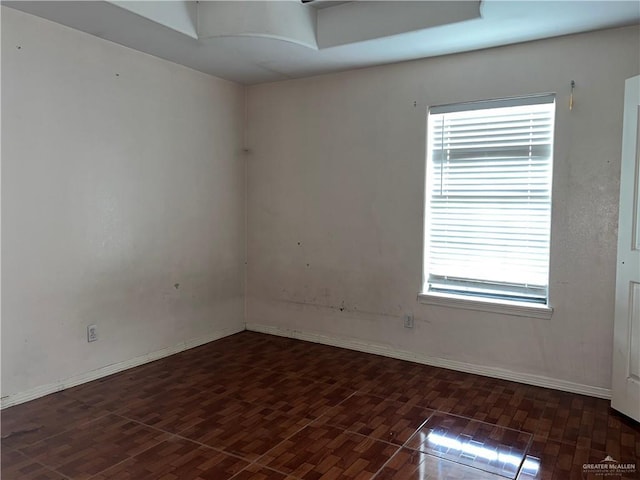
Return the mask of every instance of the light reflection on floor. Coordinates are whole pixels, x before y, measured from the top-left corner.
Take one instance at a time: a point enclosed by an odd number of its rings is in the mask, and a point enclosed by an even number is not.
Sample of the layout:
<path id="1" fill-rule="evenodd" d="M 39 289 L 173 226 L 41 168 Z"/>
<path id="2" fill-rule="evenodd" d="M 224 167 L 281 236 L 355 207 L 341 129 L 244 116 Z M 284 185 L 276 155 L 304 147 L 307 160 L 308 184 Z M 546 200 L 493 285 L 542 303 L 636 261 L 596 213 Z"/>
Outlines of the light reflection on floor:
<path id="1" fill-rule="evenodd" d="M 526 456 L 524 451 L 521 455 L 516 455 L 509 451 L 486 447 L 482 442 L 475 440 L 469 436 L 462 440 L 460 435 L 454 437 L 441 430 L 427 433 L 419 432 L 421 445 L 427 444 L 431 447 L 429 453 L 419 451 L 420 457 L 416 480 L 453 478 L 450 460 L 459 464 L 468 473 L 468 466 L 494 475 L 496 479 L 503 478 L 527 478 L 534 479 L 540 470 L 540 460 L 530 456 Z M 434 472 L 434 462 L 428 460 L 434 457 L 439 457 L 446 461 L 436 463 L 438 471 Z M 500 471 L 496 471 L 498 467 Z"/>

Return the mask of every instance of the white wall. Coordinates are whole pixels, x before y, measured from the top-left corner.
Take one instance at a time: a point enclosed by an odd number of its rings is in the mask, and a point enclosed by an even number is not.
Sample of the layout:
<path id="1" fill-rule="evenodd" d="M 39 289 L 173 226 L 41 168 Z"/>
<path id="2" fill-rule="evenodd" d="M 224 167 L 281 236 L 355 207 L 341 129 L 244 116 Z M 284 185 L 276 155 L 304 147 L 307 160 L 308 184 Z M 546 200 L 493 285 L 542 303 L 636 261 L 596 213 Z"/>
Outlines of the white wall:
<path id="1" fill-rule="evenodd" d="M 470 53 L 290 81 L 249 87 L 248 226 L 247 327 L 344 344 L 369 344 L 383 351 L 416 354 L 416 358 L 442 360 L 522 378 L 604 395 L 610 387 L 622 109 L 624 80 L 639 73 L 639 32 L 634 26 Z M 554 178 L 550 294 L 555 313 L 549 321 L 418 304 L 416 296 L 421 287 L 426 106 L 544 92 L 558 93 Z M 401 314 L 415 313 L 415 329 L 403 329 Z M 567 110 L 571 79 L 576 82 L 574 111 Z"/>
<path id="2" fill-rule="evenodd" d="M 58 386 L 85 379 L 98 369 L 112 369 L 145 355 L 172 351 L 243 329 L 244 209 L 244 160 L 240 153 L 245 95 L 242 87 L 5 7 L 2 8 L 2 393 L 8 403 L 41 394 Z M 100 340 L 90 344 L 86 342 L 86 325 L 97 324 Z"/>

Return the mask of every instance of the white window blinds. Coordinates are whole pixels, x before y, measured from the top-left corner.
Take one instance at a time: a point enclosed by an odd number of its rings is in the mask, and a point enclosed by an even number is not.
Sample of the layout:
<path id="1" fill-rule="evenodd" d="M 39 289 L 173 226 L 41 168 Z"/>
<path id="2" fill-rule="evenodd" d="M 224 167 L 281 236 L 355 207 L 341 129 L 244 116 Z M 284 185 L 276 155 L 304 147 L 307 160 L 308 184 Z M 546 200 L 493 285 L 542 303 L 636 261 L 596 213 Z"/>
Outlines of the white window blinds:
<path id="1" fill-rule="evenodd" d="M 426 186 L 425 291 L 462 294 L 546 303 L 548 285 L 552 163 L 555 102 L 553 94 L 437 107 L 430 108 L 428 123 L 428 164 Z"/>

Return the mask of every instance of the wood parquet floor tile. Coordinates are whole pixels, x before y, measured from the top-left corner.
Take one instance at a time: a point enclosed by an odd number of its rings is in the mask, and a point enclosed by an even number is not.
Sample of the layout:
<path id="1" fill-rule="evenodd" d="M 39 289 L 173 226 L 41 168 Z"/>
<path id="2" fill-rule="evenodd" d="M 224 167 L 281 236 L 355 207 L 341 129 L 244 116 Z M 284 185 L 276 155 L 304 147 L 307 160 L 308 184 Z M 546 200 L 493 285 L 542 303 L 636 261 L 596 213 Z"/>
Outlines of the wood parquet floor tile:
<path id="1" fill-rule="evenodd" d="M 66 477 L 36 462 L 31 458 L 24 455 L 18 452 L 5 447 L 2 450 L 0 463 L 2 467 L 2 478 L 12 478 L 24 480 L 66 480 Z"/>
<path id="2" fill-rule="evenodd" d="M 427 420 L 405 444 L 405 447 L 492 473 L 512 479 L 516 477 L 532 440 L 532 434 L 441 412 L 436 412 Z"/>
<path id="3" fill-rule="evenodd" d="M 63 474 L 68 477 L 76 479 L 86 479 L 100 472 L 106 468 L 138 454 L 168 438 L 169 434 L 151 428 L 141 424 L 110 414 L 94 421 L 43 440 L 28 447 L 22 448 L 21 452 L 38 462 Z"/>
<path id="4" fill-rule="evenodd" d="M 623 463 L 636 463 L 640 471 L 640 425 L 610 409 L 608 401 L 291 339 L 250 332 L 245 332 L 2 411 L 2 458 L 0 470 L 2 480 L 391 480 L 621 480 L 640 479 L 640 472 L 604 477 L 583 472 L 583 463 L 600 463 L 607 455 Z"/>
<path id="5" fill-rule="evenodd" d="M 279 472 L 263 466 L 254 463 L 243 470 L 230 480 L 301 480 L 285 473 Z"/>
<path id="6" fill-rule="evenodd" d="M 433 410 L 389 400 L 363 393 L 355 393 L 330 411 L 321 418 L 321 422 L 347 430 L 399 445 L 403 445 L 434 412 Z"/>
<path id="7" fill-rule="evenodd" d="M 180 433 L 184 437 L 211 446 L 252 461 L 261 456 L 273 447 L 303 428 L 310 421 L 302 417 L 283 414 L 276 410 L 259 405 L 250 407 L 237 415 L 224 418 L 217 417 L 206 420 Z"/>
<path id="8" fill-rule="evenodd" d="M 349 397 L 354 391 L 340 385 L 320 384 L 303 379 L 293 377 L 274 384 L 272 389 L 258 398 L 254 398 L 253 402 L 268 405 L 285 413 L 293 414 L 310 419 L 315 419 L 326 413 Z"/>
<path id="9" fill-rule="evenodd" d="M 107 411 L 57 393 L 46 397 L 13 407 L 9 410 L 0 411 L 2 431 L 1 445 L 3 449 L 25 447 L 68 429 L 72 429 L 106 414 Z"/>
<path id="10" fill-rule="evenodd" d="M 500 478 L 493 474 L 458 463 L 449 461 L 438 457 L 429 455 L 419 451 L 403 448 L 401 448 L 376 476 L 376 480 L 496 480 Z"/>
<path id="11" fill-rule="evenodd" d="M 252 464 L 233 477 L 232 480 L 298 480 L 297 478 L 256 464 Z"/>
<path id="12" fill-rule="evenodd" d="M 302 479 L 342 479 L 371 478 L 393 455 L 397 450 L 397 446 L 335 427 L 320 424 L 308 426 L 269 451 L 265 456 L 260 459 L 259 463 Z"/>
<path id="13" fill-rule="evenodd" d="M 114 479 L 125 480 L 227 480 L 250 464 L 246 461 L 226 454 L 213 449 L 202 446 L 181 438 L 172 437 L 136 456 L 104 471 L 92 479 L 97 480 L 109 480 Z"/>

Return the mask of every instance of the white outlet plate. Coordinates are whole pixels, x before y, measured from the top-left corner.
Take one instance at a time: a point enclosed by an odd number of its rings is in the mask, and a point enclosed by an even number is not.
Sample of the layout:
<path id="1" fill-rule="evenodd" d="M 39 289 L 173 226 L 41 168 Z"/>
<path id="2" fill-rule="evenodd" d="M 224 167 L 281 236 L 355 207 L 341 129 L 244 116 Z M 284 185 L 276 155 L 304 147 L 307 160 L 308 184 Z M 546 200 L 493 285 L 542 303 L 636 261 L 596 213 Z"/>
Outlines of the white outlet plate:
<path id="1" fill-rule="evenodd" d="M 414 326 L 414 319 L 413 314 L 406 314 L 403 316 L 404 322 L 404 327 L 407 328 L 413 328 Z"/>
<path id="2" fill-rule="evenodd" d="M 94 342 L 98 340 L 98 335 L 97 326 L 95 325 L 90 325 L 88 326 L 87 327 L 87 341 L 90 342 Z"/>

